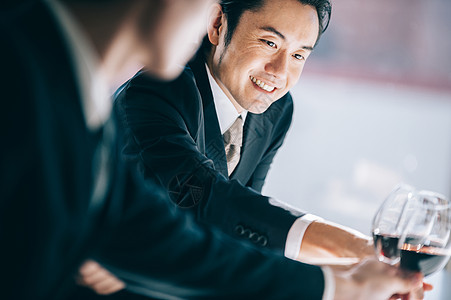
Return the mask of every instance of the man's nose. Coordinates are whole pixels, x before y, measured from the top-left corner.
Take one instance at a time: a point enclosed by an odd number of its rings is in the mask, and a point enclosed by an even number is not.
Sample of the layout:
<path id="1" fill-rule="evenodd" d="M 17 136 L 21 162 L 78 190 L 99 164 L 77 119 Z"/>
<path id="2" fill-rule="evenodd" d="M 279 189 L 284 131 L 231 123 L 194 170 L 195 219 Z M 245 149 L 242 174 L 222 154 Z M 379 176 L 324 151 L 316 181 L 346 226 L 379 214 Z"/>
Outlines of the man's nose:
<path id="1" fill-rule="evenodd" d="M 265 67 L 265 71 L 279 79 L 285 79 L 287 75 L 288 69 L 288 62 L 290 55 L 285 51 L 278 51 L 280 52 L 274 54 L 270 60 L 266 63 Z"/>

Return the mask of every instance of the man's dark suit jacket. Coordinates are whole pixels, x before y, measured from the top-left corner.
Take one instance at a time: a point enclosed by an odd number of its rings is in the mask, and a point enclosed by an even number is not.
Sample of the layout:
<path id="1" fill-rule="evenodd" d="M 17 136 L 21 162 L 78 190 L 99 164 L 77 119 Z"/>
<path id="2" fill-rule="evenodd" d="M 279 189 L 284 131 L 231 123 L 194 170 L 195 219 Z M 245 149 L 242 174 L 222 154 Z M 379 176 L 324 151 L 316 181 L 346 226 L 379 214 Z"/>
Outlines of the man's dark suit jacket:
<path id="1" fill-rule="evenodd" d="M 125 137 L 123 153 L 127 159 L 138 164 L 139 168 L 146 178 L 155 176 L 169 191 L 172 199 L 178 206 L 193 208 L 199 219 L 218 226 L 224 231 L 236 237 L 240 236 L 260 246 L 268 246 L 273 249 L 283 252 L 288 232 L 293 223 L 302 213 L 293 209 L 286 209 L 283 204 L 260 194 L 263 184 L 271 163 L 276 152 L 282 144 L 291 122 L 293 110 L 292 98 L 289 93 L 274 103 L 262 114 L 248 113 L 244 127 L 244 137 L 240 160 L 229 181 L 223 140 L 219 125 L 208 77 L 202 55 L 198 55 L 174 82 L 164 83 L 156 81 L 143 71 L 139 73 L 120 89 L 115 102 L 115 107 L 123 122 Z"/>
<path id="2" fill-rule="evenodd" d="M 113 124 L 109 123 L 95 132 L 89 131 L 85 124 L 78 84 L 65 40 L 53 16 L 43 1 L 22 1 L 19 9 L 0 15 L 0 30 L 2 38 L 2 69 L 0 81 L 2 110 L 0 121 L 0 134 L 2 142 L 0 149 L 0 251 L 1 264 L 0 291 L 2 299 L 63 299 L 74 283 L 73 277 L 81 262 L 88 256 L 94 258 L 126 282 L 128 286 L 142 293 L 174 299 L 186 298 L 205 299 L 269 298 L 274 299 L 294 298 L 321 299 L 324 281 L 320 268 L 288 260 L 268 252 L 259 251 L 195 224 L 190 217 L 169 207 L 164 193 L 154 185 L 142 183 L 125 164 L 115 157 Z M 93 183 L 101 170 L 107 172 L 105 194 L 95 198 Z"/>

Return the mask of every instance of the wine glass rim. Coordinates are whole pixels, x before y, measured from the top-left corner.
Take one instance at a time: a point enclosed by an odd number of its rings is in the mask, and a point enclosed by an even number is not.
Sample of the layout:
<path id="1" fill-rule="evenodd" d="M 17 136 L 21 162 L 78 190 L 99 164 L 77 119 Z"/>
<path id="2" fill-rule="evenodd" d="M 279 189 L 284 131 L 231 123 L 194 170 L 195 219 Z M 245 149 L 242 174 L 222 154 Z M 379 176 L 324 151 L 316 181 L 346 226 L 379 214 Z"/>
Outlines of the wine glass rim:
<path id="1" fill-rule="evenodd" d="M 449 202 L 444 204 L 432 203 L 415 203 L 412 205 L 418 206 L 422 206 L 427 208 L 430 209 L 438 211 L 442 210 L 446 210 L 451 208 L 451 204 Z"/>
<path id="2" fill-rule="evenodd" d="M 428 190 L 419 190 L 417 189 L 413 186 L 409 184 L 402 182 L 396 185 L 392 192 L 398 192 L 401 190 L 406 192 L 411 195 L 418 195 L 422 196 L 433 197 L 441 200 L 446 203 L 441 204 L 448 207 L 451 206 L 450 202 L 446 196 L 440 193 Z"/>
<path id="3" fill-rule="evenodd" d="M 427 191 L 423 190 L 418 192 L 417 195 L 423 201 L 420 205 L 426 205 L 428 208 L 431 207 L 435 210 L 443 210 L 451 208 L 451 204 L 449 200 L 443 195 L 435 192 Z M 423 202 L 427 200 L 428 201 L 427 203 Z"/>
<path id="4" fill-rule="evenodd" d="M 417 192 L 419 193 L 417 194 L 422 195 L 429 196 L 441 199 L 447 202 L 449 202 L 448 198 L 442 194 L 440 194 L 440 193 L 427 190 L 421 190 Z"/>

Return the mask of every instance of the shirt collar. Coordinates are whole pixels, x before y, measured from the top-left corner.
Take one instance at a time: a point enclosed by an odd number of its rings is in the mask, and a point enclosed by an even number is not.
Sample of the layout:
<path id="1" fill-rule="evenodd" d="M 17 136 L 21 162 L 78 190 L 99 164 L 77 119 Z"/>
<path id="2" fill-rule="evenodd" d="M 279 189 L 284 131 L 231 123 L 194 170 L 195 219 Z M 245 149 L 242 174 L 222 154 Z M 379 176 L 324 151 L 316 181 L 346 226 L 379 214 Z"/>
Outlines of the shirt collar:
<path id="1" fill-rule="evenodd" d="M 72 56 L 81 94 L 83 112 L 87 126 L 90 130 L 94 131 L 103 125 L 110 116 L 112 104 L 111 97 L 107 83 L 100 71 L 100 62 L 94 50 L 93 45 L 89 42 L 69 10 L 62 4 L 55 0 L 46 0 L 60 25 Z"/>
<path id="2" fill-rule="evenodd" d="M 217 116 L 219 125 L 220 126 L 221 134 L 224 134 L 230 127 L 240 115 L 233 104 L 220 87 L 212 76 L 209 69 L 205 63 L 210 85 L 212 92 Z M 243 120 L 243 125 L 248 111 L 244 111 L 240 114 Z"/>

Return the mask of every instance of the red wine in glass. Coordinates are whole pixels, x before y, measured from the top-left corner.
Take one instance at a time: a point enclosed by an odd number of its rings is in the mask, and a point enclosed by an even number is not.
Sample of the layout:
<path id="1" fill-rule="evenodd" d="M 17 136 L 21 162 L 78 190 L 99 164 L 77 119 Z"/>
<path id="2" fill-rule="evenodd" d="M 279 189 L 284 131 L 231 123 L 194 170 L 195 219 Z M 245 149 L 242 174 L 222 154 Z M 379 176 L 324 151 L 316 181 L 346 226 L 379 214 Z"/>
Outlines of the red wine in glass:
<path id="1" fill-rule="evenodd" d="M 407 237 L 404 244 L 399 247 L 399 237 L 386 235 L 376 234 L 373 236 L 376 247 L 379 251 L 378 256 L 387 258 L 390 261 L 394 261 L 398 257 L 400 258 L 399 262 L 399 266 L 403 269 L 411 271 L 421 271 L 426 276 L 431 274 L 442 268 L 447 262 L 451 254 L 449 250 L 447 250 L 432 242 L 427 245 L 420 245 L 416 243 L 417 237 Z"/>
<path id="2" fill-rule="evenodd" d="M 391 236 L 387 234 L 373 234 L 374 244 L 377 251 L 376 255 L 380 259 L 378 260 L 384 261 L 391 264 L 396 264 L 399 260 L 399 255 L 400 257 L 398 246 L 399 240 L 399 236 Z"/>

